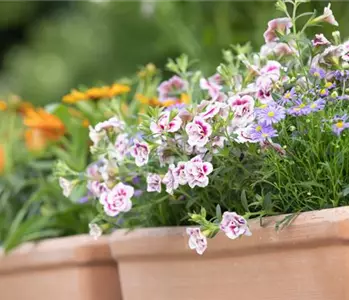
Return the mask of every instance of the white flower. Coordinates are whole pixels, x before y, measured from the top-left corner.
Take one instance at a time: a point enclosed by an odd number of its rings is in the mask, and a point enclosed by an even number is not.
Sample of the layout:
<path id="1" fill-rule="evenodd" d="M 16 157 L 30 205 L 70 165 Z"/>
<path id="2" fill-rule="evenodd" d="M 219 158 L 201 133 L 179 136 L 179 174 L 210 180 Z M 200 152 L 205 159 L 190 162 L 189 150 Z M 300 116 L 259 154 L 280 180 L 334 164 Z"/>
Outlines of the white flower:
<path id="1" fill-rule="evenodd" d="M 254 100 L 251 96 L 247 95 L 242 96 L 236 95 L 237 96 L 230 97 L 228 100 L 229 105 L 234 114 L 234 117 L 231 122 L 230 127 L 234 129 L 233 130 L 237 127 L 244 127 L 253 122 L 254 118 L 254 105 L 255 101 Z"/>
<path id="2" fill-rule="evenodd" d="M 232 138 L 238 143 L 244 143 L 248 142 L 250 143 L 254 143 L 258 142 L 254 140 L 251 138 L 251 131 L 253 127 L 253 124 L 251 124 L 245 127 L 243 127 L 233 128 L 235 129 L 231 130 L 228 127 L 228 132 L 233 135 L 236 135 Z"/>
<path id="3" fill-rule="evenodd" d="M 324 12 L 323 15 L 317 18 L 318 19 L 324 22 L 326 22 L 335 26 L 337 26 L 339 25 L 335 18 L 331 9 L 331 3 L 329 3 L 327 7 L 324 8 Z"/>
<path id="4" fill-rule="evenodd" d="M 100 198 L 100 203 L 104 206 L 104 210 L 107 215 L 112 217 L 116 216 L 121 212 L 128 212 L 132 208 L 132 204 L 131 200 L 130 200 L 134 193 L 134 187 L 126 185 L 122 183 L 118 183 L 113 189 L 109 191 L 102 194 Z"/>
<path id="5" fill-rule="evenodd" d="M 200 228 L 188 228 L 187 227 L 186 232 L 189 236 L 189 242 L 188 240 L 189 248 L 193 250 L 195 249 L 198 254 L 202 255 L 207 248 L 207 238 L 201 233 Z"/>
<path id="6" fill-rule="evenodd" d="M 185 171 L 185 167 L 186 163 L 184 162 L 178 162 L 177 166 L 174 171 L 174 172 L 176 179 L 180 185 L 184 185 L 187 184 L 186 174 Z"/>
<path id="7" fill-rule="evenodd" d="M 63 195 L 68 198 L 70 195 L 74 187 L 74 184 L 70 181 L 62 177 L 60 177 L 59 180 L 59 184 L 63 191 Z"/>
<path id="8" fill-rule="evenodd" d="M 224 108 L 225 106 L 226 105 L 220 102 L 214 102 L 203 100 L 198 106 L 198 110 L 202 111 L 201 112 L 199 115 L 202 119 L 206 120 L 212 118 L 220 112 L 220 110 Z"/>
<path id="9" fill-rule="evenodd" d="M 206 122 L 203 118 L 197 116 L 197 117 L 194 118 L 193 122 L 187 124 L 186 129 L 186 131 L 188 135 L 188 141 L 189 145 L 194 146 L 202 147 L 205 146 L 208 141 L 209 138 L 212 133 L 212 129 L 211 125 Z"/>
<path id="10" fill-rule="evenodd" d="M 125 158 L 126 154 L 127 154 L 129 142 L 127 134 L 119 134 L 116 139 L 114 146 L 111 152 L 111 156 L 115 158 L 116 160 L 121 161 Z"/>
<path id="11" fill-rule="evenodd" d="M 168 111 L 164 111 L 160 116 L 157 122 L 152 122 L 150 126 L 150 129 L 153 133 L 158 134 L 164 132 L 175 132 L 179 130 L 182 124 L 182 120 L 178 115 L 174 117 L 170 121 L 170 112 Z"/>
<path id="12" fill-rule="evenodd" d="M 106 129 L 113 128 L 115 132 L 121 131 L 124 129 L 125 125 L 125 123 L 115 117 L 113 117 L 103 122 L 98 123 L 95 127 L 95 129 L 98 133 L 99 132 Z"/>
<path id="13" fill-rule="evenodd" d="M 87 187 L 90 192 L 92 193 L 94 197 L 100 197 L 102 194 L 103 193 L 108 191 L 108 189 L 105 183 L 101 183 L 98 181 L 88 181 Z"/>
<path id="14" fill-rule="evenodd" d="M 251 236 L 252 234 L 249 228 L 246 220 L 241 216 L 234 212 L 224 212 L 222 218 L 222 220 L 220 224 L 220 229 L 226 234 L 228 238 L 233 239 L 235 239 L 242 235 Z"/>
<path id="15" fill-rule="evenodd" d="M 89 230 L 90 228 L 89 232 L 90 236 L 92 236 L 96 241 L 102 234 L 102 230 L 97 224 L 91 223 L 89 225 Z"/>
<path id="16" fill-rule="evenodd" d="M 147 191 L 150 192 L 156 192 L 160 193 L 161 191 L 161 178 L 158 174 L 154 174 L 150 173 L 147 177 Z"/>
<path id="17" fill-rule="evenodd" d="M 168 171 L 165 175 L 162 181 L 166 186 L 166 191 L 167 193 L 172 195 L 174 190 L 178 188 L 179 184 L 179 183 L 175 175 L 175 167 L 172 163 L 169 167 Z"/>
<path id="18" fill-rule="evenodd" d="M 135 162 L 138 167 L 142 166 L 148 163 L 149 156 L 149 152 L 150 152 L 148 144 L 144 142 L 143 143 L 136 140 L 134 141 L 134 145 L 131 149 L 131 155 L 135 158 Z"/>
<path id="19" fill-rule="evenodd" d="M 98 143 L 102 140 L 106 138 L 106 133 L 103 131 L 99 131 L 95 130 L 92 126 L 89 126 L 89 136 L 91 141 L 93 142 L 94 146 L 98 145 Z"/>
<path id="20" fill-rule="evenodd" d="M 193 188 L 196 186 L 202 187 L 206 187 L 208 184 L 209 180 L 207 176 L 208 175 L 213 171 L 213 167 L 211 163 L 207 162 L 203 162 L 201 157 L 202 156 L 198 155 L 197 156 L 193 158 L 185 164 L 185 170 L 186 178 L 190 187 Z"/>

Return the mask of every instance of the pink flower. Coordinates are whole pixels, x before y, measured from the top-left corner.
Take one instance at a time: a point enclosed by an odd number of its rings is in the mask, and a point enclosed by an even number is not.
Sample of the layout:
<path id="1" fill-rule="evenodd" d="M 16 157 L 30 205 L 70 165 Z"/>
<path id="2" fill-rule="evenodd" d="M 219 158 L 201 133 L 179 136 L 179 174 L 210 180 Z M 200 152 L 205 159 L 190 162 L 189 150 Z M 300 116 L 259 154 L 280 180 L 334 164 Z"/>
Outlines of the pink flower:
<path id="1" fill-rule="evenodd" d="M 315 47 L 325 45 L 329 45 L 331 44 L 323 34 L 322 33 L 320 34 L 315 34 L 315 36 L 313 40 L 312 41 L 313 46 Z"/>
<path id="2" fill-rule="evenodd" d="M 188 141 L 189 145 L 194 146 L 203 147 L 207 143 L 209 138 L 212 133 L 212 129 L 211 125 L 206 122 L 202 117 L 198 116 L 194 118 L 193 122 L 187 124 L 186 129 L 186 131 L 188 135 Z"/>
<path id="3" fill-rule="evenodd" d="M 266 31 L 264 33 L 264 38 L 266 43 L 267 43 L 279 40 L 277 33 L 278 34 L 284 35 L 289 33 L 292 26 L 292 22 L 290 18 L 277 18 L 268 22 L 268 27 Z"/>
<path id="4" fill-rule="evenodd" d="M 213 167 L 211 163 L 207 162 L 203 162 L 201 156 L 197 155 L 185 164 L 185 172 L 188 183 L 191 188 L 193 188 L 196 186 L 202 187 L 206 187 L 208 185 L 209 181 L 208 177 L 206 176 L 208 175 L 213 171 Z"/>
<path id="5" fill-rule="evenodd" d="M 185 171 L 185 167 L 186 163 L 184 162 L 178 162 L 177 166 L 174 170 L 174 172 L 176 179 L 180 185 L 184 185 L 187 184 L 186 174 Z"/>
<path id="6" fill-rule="evenodd" d="M 180 94 L 188 90 L 188 82 L 184 80 L 178 76 L 174 76 L 168 80 L 161 83 L 158 88 L 159 96 L 159 100 L 161 101 L 172 100 L 176 100 Z"/>
<path id="7" fill-rule="evenodd" d="M 271 55 L 276 56 L 280 56 L 280 57 L 292 55 L 296 53 L 297 52 L 295 48 L 285 43 L 277 42 L 271 42 L 262 46 L 260 52 L 260 56 L 264 58 L 265 58 Z"/>
<path id="8" fill-rule="evenodd" d="M 222 86 L 218 84 L 217 83 L 216 81 L 211 79 L 208 80 L 204 78 L 201 78 L 200 81 L 200 88 L 203 90 L 207 90 L 212 100 L 216 100 L 218 97 L 222 88 Z"/>
<path id="9" fill-rule="evenodd" d="M 93 163 L 91 164 L 87 167 L 86 174 L 87 175 L 89 179 L 99 179 L 100 177 L 99 168 L 98 163 Z"/>
<path id="10" fill-rule="evenodd" d="M 200 228 L 187 228 L 186 231 L 189 236 L 189 238 L 188 245 L 189 243 L 189 248 L 193 250 L 195 249 L 198 254 L 202 255 L 207 248 L 207 238 L 201 233 Z"/>
<path id="11" fill-rule="evenodd" d="M 128 212 L 132 208 L 132 204 L 131 199 L 134 193 L 134 187 L 126 185 L 120 182 L 114 188 L 108 192 L 101 195 L 100 200 L 101 204 L 104 206 L 104 210 L 107 215 L 112 217 L 117 216 L 121 212 Z"/>
<path id="12" fill-rule="evenodd" d="M 200 104 L 198 106 L 198 110 L 202 112 L 199 113 L 199 116 L 205 120 L 212 118 L 220 112 L 222 108 L 226 107 L 225 106 L 224 104 L 219 102 L 215 102 L 204 100 L 202 100 Z"/>
<path id="13" fill-rule="evenodd" d="M 124 129 L 125 125 L 125 123 L 115 117 L 113 117 L 108 120 L 103 122 L 98 123 L 95 127 L 95 129 L 98 133 L 99 132 L 106 129 L 112 128 L 116 131 L 121 131 Z"/>
<path id="14" fill-rule="evenodd" d="M 138 167 L 142 166 L 148 163 L 149 155 L 150 149 L 149 151 L 149 146 L 147 143 L 143 142 L 143 143 L 137 140 L 134 141 L 134 145 L 131 149 L 131 155 L 135 158 L 135 162 Z"/>
<path id="15" fill-rule="evenodd" d="M 116 160 L 121 161 L 124 159 L 127 153 L 128 149 L 129 141 L 127 137 L 127 134 L 119 134 L 116 139 L 114 146 L 114 148 L 112 152 L 112 156 L 116 158 Z"/>
<path id="16" fill-rule="evenodd" d="M 273 101 L 272 94 L 272 87 L 273 83 L 271 79 L 267 77 L 262 77 L 262 76 L 257 79 L 257 86 L 258 90 L 256 94 L 256 96 L 264 105 Z"/>
<path id="17" fill-rule="evenodd" d="M 261 77 L 268 78 L 272 80 L 274 82 L 278 80 L 279 80 L 280 76 L 281 65 L 279 62 L 271 60 L 269 60 L 265 66 L 260 70 L 260 73 Z"/>
<path id="18" fill-rule="evenodd" d="M 170 114 L 172 114 L 168 111 L 162 112 L 157 122 L 152 122 L 150 126 L 150 130 L 154 133 L 156 134 L 164 132 L 175 132 L 179 130 L 182 124 L 182 120 L 178 115 L 176 116 L 171 120 L 170 119 Z"/>
<path id="19" fill-rule="evenodd" d="M 251 236 L 252 234 L 249 228 L 246 220 L 241 216 L 234 212 L 224 212 L 222 218 L 222 220 L 220 224 L 220 229 L 226 234 L 228 238 L 233 239 L 235 239 L 242 235 Z"/>
<path id="20" fill-rule="evenodd" d="M 339 25 L 335 18 L 331 9 L 331 4 L 329 3 L 327 7 L 324 8 L 324 10 L 323 15 L 320 16 L 316 18 L 311 22 L 313 23 L 322 22 L 326 22 L 332 25 L 337 26 Z"/>
<path id="21" fill-rule="evenodd" d="M 166 191 L 167 193 L 172 195 L 174 190 L 178 188 L 179 184 L 175 174 L 175 168 L 174 164 L 171 164 L 169 167 L 168 171 L 165 175 L 162 181 L 166 186 Z"/>
<path id="22" fill-rule="evenodd" d="M 229 105 L 234 114 L 234 118 L 240 118 L 250 116 L 254 111 L 254 105 L 255 101 L 252 97 L 247 95 L 243 96 L 236 95 L 231 97 L 228 100 Z"/>
<path id="23" fill-rule="evenodd" d="M 343 46 L 343 52 L 341 57 L 344 61 L 349 62 L 349 41 L 345 41 L 347 42 L 343 43 L 342 48 Z"/>
<path id="24" fill-rule="evenodd" d="M 93 196 L 98 198 L 99 197 L 105 192 L 106 192 L 109 190 L 106 185 L 105 183 L 102 183 L 98 181 L 88 181 L 87 187 L 90 192 L 91 192 Z"/>
<path id="25" fill-rule="evenodd" d="M 161 191 L 161 178 L 158 174 L 154 174 L 150 173 L 147 177 L 147 191 L 150 192 L 156 192 L 160 193 Z"/>

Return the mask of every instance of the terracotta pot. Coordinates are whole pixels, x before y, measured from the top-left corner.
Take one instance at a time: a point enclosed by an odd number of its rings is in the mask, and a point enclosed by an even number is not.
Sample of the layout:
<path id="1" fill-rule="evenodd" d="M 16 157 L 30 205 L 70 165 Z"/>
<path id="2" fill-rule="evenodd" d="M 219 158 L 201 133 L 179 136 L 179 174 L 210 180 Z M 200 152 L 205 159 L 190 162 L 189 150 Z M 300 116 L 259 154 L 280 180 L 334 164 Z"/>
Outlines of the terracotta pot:
<path id="1" fill-rule="evenodd" d="M 86 235 L 46 240 L 37 244 L 31 243 L 25 244 L 8 255 L 1 255 L 0 260 L 0 300 L 6 300 L 121 300 L 117 266 L 111 256 L 108 244 L 108 236 L 100 238 L 96 241 L 91 237 Z"/>
<path id="2" fill-rule="evenodd" d="M 249 222 L 253 236 L 230 241 L 223 233 L 208 241 L 208 250 L 201 256 L 188 248 L 188 238 L 185 233 L 185 228 L 160 228 L 136 230 L 125 235 L 125 231 L 116 231 L 111 238 L 111 245 L 113 256 L 118 261 L 123 300 L 180 300 L 216 299 L 271 300 L 340 300 L 349 299 L 349 207 L 301 213 L 290 226 L 276 233 L 274 221 L 283 219 L 283 216 L 263 219 L 263 228 L 257 219 Z"/>

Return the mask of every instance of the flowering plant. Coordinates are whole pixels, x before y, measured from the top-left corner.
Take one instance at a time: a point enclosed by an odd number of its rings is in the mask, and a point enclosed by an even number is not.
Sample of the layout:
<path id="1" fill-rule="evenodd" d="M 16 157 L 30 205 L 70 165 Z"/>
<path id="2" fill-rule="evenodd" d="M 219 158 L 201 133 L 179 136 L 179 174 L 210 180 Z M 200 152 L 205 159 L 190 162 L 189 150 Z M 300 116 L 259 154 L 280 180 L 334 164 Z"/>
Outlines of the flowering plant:
<path id="1" fill-rule="evenodd" d="M 252 53 L 249 45 L 237 46 L 223 52 L 224 62 L 217 69 L 217 73 L 208 78 L 202 77 L 201 73 L 192 71 L 188 58 L 184 55 L 175 61 L 171 60 L 166 67 L 176 75 L 158 85 L 157 94 L 147 99 L 146 103 L 156 105 L 143 114 L 139 126 L 129 126 L 124 116 L 116 112 L 113 117 L 90 128 L 90 136 L 93 143 L 91 151 L 98 161 L 89 167 L 84 176 L 90 192 L 95 198 L 98 214 L 93 222 L 100 223 L 107 221 L 119 227 L 175 225 L 197 223 L 200 227 L 188 228 L 189 247 L 202 254 L 207 246 L 207 237 L 214 237 L 220 230 L 230 239 L 252 235 L 247 223 L 248 218 L 291 212 L 282 225 L 289 223 L 294 214 L 303 211 L 348 204 L 348 139 L 345 128 L 349 128 L 347 84 L 349 76 L 349 42 L 342 42 L 337 30 L 330 39 L 319 33 L 310 40 L 305 35 L 307 28 L 325 23 L 338 26 L 329 4 L 319 17 L 314 11 L 297 15 L 297 9 L 304 0 L 278 0 L 275 7 L 286 16 L 270 21 L 264 35 L 265 43 L 259 53 Z M 183 97 L 191 100 L 192 104 L 182 101 Z"/>

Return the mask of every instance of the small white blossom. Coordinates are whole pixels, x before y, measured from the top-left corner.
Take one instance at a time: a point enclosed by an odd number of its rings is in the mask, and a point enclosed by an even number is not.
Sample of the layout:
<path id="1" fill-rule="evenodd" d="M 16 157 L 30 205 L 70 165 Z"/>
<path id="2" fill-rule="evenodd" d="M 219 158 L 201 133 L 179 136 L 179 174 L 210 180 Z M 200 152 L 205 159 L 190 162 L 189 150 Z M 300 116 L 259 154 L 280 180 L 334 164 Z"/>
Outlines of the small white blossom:
<path id="1" fill-rule="evenodd" d="M 102 229 L 98 225 L 94 223 L 90 223 L 89 226 L 89 232 L 90 236 L 92 236 L 96 241 L 102 234 Z"/>
<path id="2" fill-rule="evenodd" d="M 158 174 L 154 174 L 150 173 L 147 177 L 147 191 L 150 192 L 156 192 L 160 193 L 161 191 L 161 178 Z"/>
<path id="3" fill-rule="evenodd" d="M 68 198 L 71 194 L 72 191 L 74 187 L 74 184 L 70 181 L 62 177 L 60 177 L 59 180 L 60 187 L 61 187 L 63 191 L 63 195 Z"/>
<path id="4" fill-rule="evenodd" d="M 135 162 L 138 167 L 142 166 L 148 163 L 149 156 L 149 152 L 150 152 L 148 144 L 144 142 L 140 142 L 137 140 L 134 141 L 134 145 L 131 149 L 131 155 L 135 158 Z"/>
<path id="5" fill-rule="evenodd" d="M 224 212 L 222 218 L 222 220 L 220 224 L 220 229 L 226 234 L 228 238 L 233 239 L 235 239 L 242 235 L 251 236 L 252 234 L 249 228 L 246 220 L 241 216 L 234 212 Z"/>
<path id="6" fill-rule="evenodd" d="M 195 250 L 198 254 L 202 255 L 207 248 L 207 238 L 201 233 L 200 228 L 187 228 L 186 231 L 189 236 L 189 242 L 188 240 L 189 247 L 190 249 Z"/>

